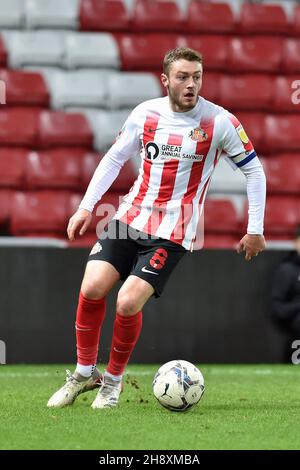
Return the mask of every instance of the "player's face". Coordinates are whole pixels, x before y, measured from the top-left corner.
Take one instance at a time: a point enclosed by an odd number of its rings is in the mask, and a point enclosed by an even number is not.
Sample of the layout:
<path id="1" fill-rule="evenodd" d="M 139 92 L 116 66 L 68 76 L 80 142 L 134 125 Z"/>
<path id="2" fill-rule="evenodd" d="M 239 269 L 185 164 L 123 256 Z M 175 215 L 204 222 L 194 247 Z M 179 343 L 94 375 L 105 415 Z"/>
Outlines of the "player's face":
<path id="1" fill-rule="evenodd" d="M 162 82 L 167 89 L 171 105 L 173 111 L 178 112 L 185 112 L 191 110 L 196 105 L 198 98 L 198 94 L 201 88 L 202 82 L 202 75 L 203 71 L 202 64 L 196 61 L 188 61 L 184 59 L 173 62 L 170 67 L 169 75 L 162 74 Z"/>

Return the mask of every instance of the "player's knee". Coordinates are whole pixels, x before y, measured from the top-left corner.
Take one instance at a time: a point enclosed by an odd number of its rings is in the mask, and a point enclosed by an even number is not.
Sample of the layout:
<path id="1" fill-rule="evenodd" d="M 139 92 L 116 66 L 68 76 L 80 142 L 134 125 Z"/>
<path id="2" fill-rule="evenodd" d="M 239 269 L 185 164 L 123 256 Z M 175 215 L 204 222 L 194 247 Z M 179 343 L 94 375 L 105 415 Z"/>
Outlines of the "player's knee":
<path id="1" fill-rule="evenodd" d="M 99 300 L 104 297 L 103 289 L 101 289 L 101 286 L 97 285 L 94 283 L 83 283 L 81 287 L 81 291 L 83 296 L 87 299 L 92 300 Z"/>
<path id="2" fill-rule="evenodd" d="M 139 310 L 135 300 L 134 299 L 129 293 L 127 294 L 125 293 L 118 296 L 116 309 L 118 313 L 119 314 L 125 316 L 130 316 L 136 314 Z"/>

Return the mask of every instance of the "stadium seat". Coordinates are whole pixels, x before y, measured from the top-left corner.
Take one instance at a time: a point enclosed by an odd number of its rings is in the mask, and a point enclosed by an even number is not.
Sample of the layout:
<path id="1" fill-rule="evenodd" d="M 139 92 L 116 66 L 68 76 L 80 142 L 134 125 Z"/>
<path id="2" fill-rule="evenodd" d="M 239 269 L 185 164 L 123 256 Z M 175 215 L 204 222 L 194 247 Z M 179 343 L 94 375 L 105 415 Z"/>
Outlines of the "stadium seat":
<path id="1" fill-rule="evenodd" d="M 11 228 L 13 235 L 22 235 L 28 232 L 33 232 L 37 233 L 50 232 L 65 233 L 67 222 L 67 210 L 69 197 L 69 193 L 64 191 L 39 191 L 37 192 L 16 192 L 13 196 L 11 218 Z"/>
<path id="2" fill-rule="evenodd" d="M 265 130 L 264 139 L 266 147 L 269 152 L 292 151 L 300 151 L 300 145 L 299 120 L 298 115 L 267 115 L 265 121 Z"/>
<path id="3" fill-rule="evenodd" d="M 77 190 L 80 188 L 81 172 L 81 159 L 83 155 L 82 151 L 76 149 L 64 148 L 60 148 L 52 150 L 36 152 L 37 151 L 32 151 L 27 154 L 26 163 L 26 187 L 31 190 L 36 189 L 51 189 L 55 188 L 62 189 L 70 189 Z"/>
<path id="4" fill-rule="evenodd" d="M 262 34 L 271 33 L 275 35 L 287 33 L 290 27 L 288 21 L 285 11 L 281 5 L 256 4 L 245 2 L 241 6 L 241 11 L 238 31 L 241 33 Z"/>
<path id="5" fill-rule="evenodd" d="M 252 37 L 236 37 L 231 40 L 229 48 L 229 58 L 227 66 L 233 72 L 278 72 L 280 68 L 282 59 L 282 39 L 275 37 L 257 36 Z"/>
<path id="6" fill-rule="evenodd" d="M 217 199 L 207 198 L 205 203 L 204 214 L 204 227 L 205 233 L 220 233 L 235 234 L 239 232 L 240 224 L 236 210 L 234 206 L 230 200 L 226 199 Z"/>
<path id="7" fill-rule="evenodd" d="M 271 106 L 272 99 L 274 94 L 273 79 L 267 75 L 250 74 L 252 75 L 227 76 L 223 76 L 220 81 L 220 104 L 225 107 L 231 110 L 254 110 L 259 111 L 268 110 Z"/>
<path id="8" fill-rule="evenodd" d="M 116 41 L 112 35 L 108 33 L 72 33 L 67 35 L 66 39 L 65 58 L 66 65 L 68 68 L 89 67 L 98 67 L 119 69 L 120 65 L 120 62 L 118 46 Z"/>
<path id="9" fill-rule="evenodd" d="M 53 75 L 52 80 L 48 82 L 51 89 L 51 99 L 52 107 L 59 109 L 72 106 L 87 107 L 99 107 L 106 108 L 108 105 L 108 96 L 107 85 L 109 82 L 109 71 L 85 70 L 79 70 L 81 71 L 67 72 L 59 72 Z"/>
<path id="10" fill-rule="evenodd" d="M 31 147 L 29 148 L 35 147 L 37 143 L 39 111 L 31 109 L 22 108 L 0 109 L 0 145 L 4 146 Z"/>
<path id="11" fill-rule="evenodd" d="M 230 40 L 227 37 L 215 35 L 191 35 L 191 36 L 180 37 L 180 45 L 186 46 L 194 49 L 201 52 L 203 58 L 205 70 L 217 70 L 222 72 L 228 69 L 228 57 Z"/>
<path id="12" fill-rule="evenodd" d="M 264 151 L 265 145 L 264 147 L 265 139 L 264 132 L 265 120 L 265 116 L 263 113 L 253 112 L 235 112 L 236 117 L 239 119 L 252 143 L 254 147 L 258 153 Z"/>
<path id="13" fill-rule="evenodd" d="M 277 76 L 274 81 L 272 110 L 279 113 L 290 112 L 299 112 L 300 108 L 300 81 L 299 76 L 295 75 L 291 76 Z"/>
<path id="14" fill-rule="evenodd" d="M 93 133 L 84 115 L 79 113 L 69 113 L 69 114 L 59 111 L 43 111 L 41 113 L 38 125 L 38 132 L 39 148 L 46 149 L 45 148 L 66 146 L 90 148 L 93 143 Z"/>
<path id="15" fill-rule="evenodd" d="M 28 151 L 24 149 L 20 148 L 16 149 L 14 148 L 0 147 L 0 187 L 17 188 L 22 188 L 24 184 L 24 178 L 26 162 L 26 158 Z"/>
<path id="16" fill-rule="evenodd" d="M 49 29 L 54 28 L 76 29 L 78 24 L 78 8 L 79 0 L 63 0 L 65 1 L 57 0 L 46 1 L 34 0 L 25 1 L 26 13 L 26 21 L 28 29 L 43 28 L 47 28 Z"/>
<path id="17" fill-rule="evenodd" d="M 21 29 L 24 25 L 25 17 L 24 0 L 0 0 L 0 29 L 9 28 Z"/>
<path id="18" fill-rule="evenodd" d="M 3 233 L 1 232 L 7 233 L 9 225 L 11 213 L 11 208 L 13 196 L 13 191 L 6 189 L 0 189 L 0 232 Z"/>
<path id="19" fill-rule="evenodd" d="M 5 66 L 7 62 L 7 51 L 3 40 L 0 34 L 0 66 Z"/>
<path id="20" fill-rule="evenodd" d="M 284 194 L 294 194 L 300 196 L 300 153 L 285 153 L 281 154 L 276 154 L 264 159 L 263 164 L 266 175 L 267 183 L 267 188 L 269 193 Z"/>
<path id="21" fill-rule="evenodd" d="M 300 223 L 300 199 L 295 197 L 273 196 L 274 197 L 269 196 L 267 200 L 265 215 L 265 227 L 266 235 L 271 234 L 277 234 L 282 236 L 294 234 L 296 226 Z"/>
<path id="22" fill-rule="evenodd" d="M 287 73 L 300 73 L 300 39 L 290 38 L 285 39 L 283 44 L 282 61 L 282 73 L 286 72 Z"/>
<path id="23" fill-rule="evenodd" d="M 226 234 L 212 234 L 208 232 L 209 233 L 204 233 L 204 241 L 203 248 L 206 249 L 235 249 L 235 248 L 238 243 L 240 238 L 238 234 L 234 235 Z"/>
<path id="24" fill-rule="evenodd" d="M 174 34 L 166 34 L 152 33 L 154 34 L 137 35 L 123 34 L 117 37 L 116 38 L 118 42 L 120 54 L 122 70 L 127 70 L 132 71 L 136 70 L 149 71 L 162 70 L 162 63 L 165 52 L 178 46 L 178 36 Z"/>
<path id="25" fill-rule="evenodd" d="M 297 3 L 294 7 L 293 14 L 293 21 L 291 30 L 293 35 L 300 35 L 300 5 L 298 4 Z"/>
<path id="26" fill-rule="evenodd" d="M 33 32 L 15 32 L 7 34 L 5 32 L 6 44 L 9 54 L 9 63 L 11 67 L 18 68 L 27 64 L 31 65 L 38 64 L 42 65 L 63 66 L 64 60 L 64 39 L 62 34 L 45 31 L 37 31 Z"/>
<path id="27" fill-rule="evenodd" d="M 208 100 L 217 103 L 219 103 L 220 97 L 220 82 L 222 75 L 221 73 L 215 72 L 208 72 L 204 71 L 202 86 L 199 94 Z"/>
<path id="28" fill-rule="evenodd" d="M 231 194 L 236 193 L 241 194 L 246 192 L 246 180 L 244 176 L 241 171 L 237 170 L 235 171 L 225 159 L 226 158 L 221 157 L 219 161 L 213 174 L 210 186 L 209 191 L 213 193 L 226 193 Z"/>
<path id="29" fill-rule="evenodd" d="M 159 0 L 153 0 L 150 2 L 147 0 L 136 0 L 132 13 L 132 17 L 131 28 L 135 31 L 139 32 L 170 31 L 170 32 L 179 31 L 182 29 L 182 16 L 175 1 L 171 0 L 167 0 L 163 1 Z"/>
<path id="30" fill-rule="evenodd" d="M 154 74 L 148 73 L 121 72 L 112 74 L 107 82 L 107 86 L 102 85 L 106 93 L 108 93 L 108 107 L 111 109 L 126 108 L 133 108 L 142 102 L 150 99 L 160 97 L 162 93 L 160 83 Z"/>
<path id="31" fill-rule="evenodd" d="M 82 109 L 82 112 L 86 117 L 90 125 L 94 132 L 94 145 L 95 149 L 101 152 L 105 152 L 115 141 L 118 134 L 120 130 L 123 126 L 125 122 L 131 111 L 132 110 L 106 111 L 100 111 L 89 109 Z"/>
<path id="32" fill-rule="evenodd" d="M 128 160 L 123 167 L 120 172 L 117 178 L 109 190 L 121 193 L 127 193 L 134 182 L 135 178 L 136 180 L 137 173 L 131 160 Z M 81 161 L 82 189 L 84 191 L 86 191 L 88 185 L 95 171 L 101 160 L 101 156 L 97 153 L 87 152 L 83 157 Z"/>
<path id="33" fill-rule="evenodd" d="M 194 33 L 227 33 L 234 32 L 235 28 L 235 21 L 233 13 L 229 4 L 224 2 L 217 3 L 213 3 L 209 1 L 204 1 L 192 0 L 189 4 L 187 12 L 187 17 L 185 25 L 185 30 Z"/>
<path id="34" fill-rule="evenodd" d="M 80 5 L 80 29 L 84 31 L 125 31 L 129 30 L 129 18 L 127 10 L 122 0 L 81 0 Z"/>
<path id="35" fill-rule="evenodd" d="M 41 74 L 27 71 L 28 72 L 13 70 L 0 70 L 0 80 L 4 81 L 6 85 L 6 104 L 10 106 L 13 105 L 18 105 L 22 106 L 27 105 L 49 107 L 49 92 L 45 82 Z"/>

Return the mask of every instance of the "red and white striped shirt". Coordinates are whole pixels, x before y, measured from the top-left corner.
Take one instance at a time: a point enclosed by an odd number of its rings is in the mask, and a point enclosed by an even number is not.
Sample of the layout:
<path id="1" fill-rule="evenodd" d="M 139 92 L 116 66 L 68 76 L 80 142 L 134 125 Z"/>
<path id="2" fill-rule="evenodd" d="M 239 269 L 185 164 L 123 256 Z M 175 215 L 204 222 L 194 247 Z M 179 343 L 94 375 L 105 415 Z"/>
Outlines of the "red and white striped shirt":
<path id="1" fill-rule="evenodd" d="M 226 153 L 238 167 L 249 166 L 250 161 L 257 158 L 253 147 L 239 121 L 225 109 L 200 97 L 195 107 L 188 112 L 178 113 L 171 110 L 168 96 L 147 101 L 137 106 L 131 113 L 119 134 L 117 140 L 99 164 L 80 207 L 92 211 L 95 204 L 109 188 L 125 162 L 139 152 L 141 156 L 141 164 L 138 177 L 129 192 L 124 198 L 114 218 L 119 219 L 137 230 L 170 240 L 181 245 L 187 249 L 192 249 L 199 219 L 211 177 L 222 152 Z M 254 233 L 259 233 L 256 227 Z"/>

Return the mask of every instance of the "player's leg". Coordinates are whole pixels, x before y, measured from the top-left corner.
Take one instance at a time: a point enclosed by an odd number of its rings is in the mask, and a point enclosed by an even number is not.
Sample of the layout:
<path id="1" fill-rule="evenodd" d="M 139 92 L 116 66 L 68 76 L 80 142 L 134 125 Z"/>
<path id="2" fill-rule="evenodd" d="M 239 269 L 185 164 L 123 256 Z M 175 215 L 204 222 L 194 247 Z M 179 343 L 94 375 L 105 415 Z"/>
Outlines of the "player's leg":
<path id="1" fill-rule="evenodd" d="M 142 308 L 154 292 L 153 286 L 146 281 L 134 275 L 130 275 L 124 283 L 119 292 L 117 300 L 117 311 L 113 331 L 113 336 L 109 361 L 107 368 L 104 375 L 104 381 L 92 405 L 93 409 L 112 407 L 118 403 L 121 387 L 123 373 L 140 335 L 142 324 Z"/>
<path id="2" fill-rule="evenodd" d="M 119 279 L 121 274 L 108 262 L 99 260 L 92 260 L 87 263 L 86 269 L 81 287 L 76 316 L 77 364 L 76 371 L 72 374 L 67 370 L 66 384 L 57 391 L 49 400 L 47 406 L 50 407 L 60 407 L 69 405 L 73 403 L 79 394 L 92 389 L 99 385 L 102 377 L 96 367 L 100 334 L 101 328 L 105 315 L 105 299 L 107 294 Z"/>

